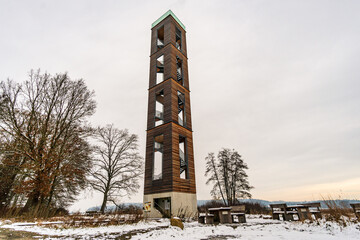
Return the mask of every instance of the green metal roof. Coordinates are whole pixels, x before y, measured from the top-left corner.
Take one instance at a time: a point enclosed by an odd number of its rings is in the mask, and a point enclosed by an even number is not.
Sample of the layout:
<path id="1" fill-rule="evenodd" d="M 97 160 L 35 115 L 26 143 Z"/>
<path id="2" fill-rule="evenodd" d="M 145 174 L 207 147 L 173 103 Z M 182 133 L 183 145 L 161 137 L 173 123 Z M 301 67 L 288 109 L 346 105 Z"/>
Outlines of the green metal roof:
<path id="1" fill-rule="evenodd" d="M 168 16 L 169 16 L 170 14 L 185 31 L 185 25 L 183 25 L 183 24 L 176 16 L 171 10 L 169 10 L 158 19 L 153 23 L 151 27 L 153 28 L 155 26 L 163 20 Z"/>

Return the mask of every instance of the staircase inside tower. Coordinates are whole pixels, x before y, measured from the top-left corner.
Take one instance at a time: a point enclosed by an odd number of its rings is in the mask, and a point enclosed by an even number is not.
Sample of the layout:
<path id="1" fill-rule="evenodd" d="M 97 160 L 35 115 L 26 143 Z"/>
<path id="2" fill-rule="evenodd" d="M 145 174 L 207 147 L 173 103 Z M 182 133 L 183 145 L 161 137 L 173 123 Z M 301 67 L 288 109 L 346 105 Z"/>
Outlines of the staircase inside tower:
<path id="1" fill-rule="evenodd" d="M 157 34 L 157 48 L 160 49 L 164 47 L 164 27 L 162 27 L 158 29 Z"/>
<path id="2" fill-rule="evenodd" d="M 177 67 L 177 82 L 182 85 L 183 85 L 183 79 L 182 64 L 182 60 L 178 57 L 176 57 Z"/>
<path id="3" fill-rule="evenodd" d="M 162 55 L 158 57 L 156 61 L 156 84 L 161 83 L 164 79 L 164 55 Z"/>
<path id="4" fill-rule="evenodd" d="M 187 165 L 185 159 L 185 152 L 184 154 L 183 150 L 179 149 L 180 165 L 180 176 L 185 170 L 186 172 Z"/>
<path id="5" fill-rule="evenodd" d="M 155 118 L 155 126 L 158 126 L 164 123 L 164 92 L 163 90 L 157 93 L 156 94 L 156 101 Z"/>
<path id="6" fill-rule="evenodd" d="M 158 198 L 154 199 L 154 207 L 161 213 L 163 217 L 168 218 L 172 217 L 171 216 L 171 198 L 169 197 L 165 198 Z"/>
<path id="7" fill-rule="evenodd" d="M 189 178 L 188 177 L 188 164 L 186 156 L 186 138 L 182 136 L 179 136 L 179 151 L 180 169 L 180 178 L 185 179 Z"/>
<path id="8" fill-rule="evenodd" d="M 185 98 L 184 94 L 179 91 L 178 92 L 178 121 L 179 125 L 184 126 L 185 114 L 184 107 L 185 109 Z"/>
<path id="9" fill-rule="evenodd" d="M 181 51 L 181 30 L 177 28 L 176 29 L 176 40 L 175 38 L 176 42 L 176 48 Z"/>

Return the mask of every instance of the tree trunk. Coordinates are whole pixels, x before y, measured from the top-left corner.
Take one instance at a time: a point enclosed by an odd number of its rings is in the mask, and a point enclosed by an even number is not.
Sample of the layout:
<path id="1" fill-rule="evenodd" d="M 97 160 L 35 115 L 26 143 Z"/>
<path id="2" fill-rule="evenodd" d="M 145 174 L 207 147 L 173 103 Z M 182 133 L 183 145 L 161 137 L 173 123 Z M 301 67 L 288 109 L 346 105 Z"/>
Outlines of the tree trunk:
<path id="1" fill-rule="evenodd" d="M 23 213 L 26 213 L 31 212 L 32 215 L 36 214 L 36 210 L 38 207 L 40 202 L 41 192 L 40 193 L 41 184 L 40 173 L 37 173 L 36 183 L 35 184 L 34 189 L 30 194 L 26 203 L 22 210 Z"/>
<path id="2" fill-rule="evenodd" d="M 223 166 L 222 167 L 223 172 L 224 184 L 225 192 L 227 201 L 226 205 L 229 206 L 229 201 L 231 197 L 229 194 L 229 189 L 230 191 L 228 181 L 228 168 L 227 170 L 228 166 L 227 159 L 225 158 L 226 159 L 222 161 Z"/>
<path id="3" fill-rule="evenodd" d="M 103 213 L 105 212 L 105 211 L 108 198 L 108 191 L 107 189 L 104 193 L 104 194 L 102 205 L 100 210 L 102 214 Z"/>
<path id="4" fill-rule="evenodd" d="M 224 204 L 226 204 L 223 192 L 222 191 L 222 190 L 219 178 L 217 172 L 216 166 L 215 164 L 215 160 L 213 156 L 211 159 L 211 162 L 213 169 L 215 175 L 216 181 L 218 185 L 221 196 L 223 200 Z"/>
<path id="5" fill-rule="evenodd" d="M 26 213 L 31 212 L 31 214 L 34 214 L 37 206 L 38 206 L 39 202 L 39 199 L 40 193 L 36 192 L 37 193 L 33 193 L 28 199 L 25 205 L 22 210 L 23 213 Z"/>

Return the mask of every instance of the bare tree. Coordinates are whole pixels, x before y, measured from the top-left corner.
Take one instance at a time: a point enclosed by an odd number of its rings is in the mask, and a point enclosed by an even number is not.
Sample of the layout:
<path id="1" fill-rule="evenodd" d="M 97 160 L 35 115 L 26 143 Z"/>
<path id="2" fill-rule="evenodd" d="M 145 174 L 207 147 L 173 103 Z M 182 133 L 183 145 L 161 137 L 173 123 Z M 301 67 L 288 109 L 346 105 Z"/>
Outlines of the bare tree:
<path id="1" fill-rule="evenodd" d="M 134 134 L 129 134 L 128 130 L 119 130 L 112 125 L 108 125 L 105 127 L 99 127 L 95 133 L 98 144 L 95 148 L 94 167 L 92 174 L 93 180 L 91 183 L 92 187 L 103 194 L 103 201 L 101 207 L 101 212 L 104 212 L 106 208 L 107 202 L 111 201 L 116 205 L 117 199 L 126 195 L 129 195 L 138 191 L 139 187 L 138 181 L 142 173 L 143 159 L 138 152 L 138 137 Z"/>
<path id="2" fill-rule="evenodd" d="M 53 76 L 49 74 L 40 74 L 40 71 L 30 71 L 29 80 L 19 84 L 9 80 L 0 82 L 0 137 L 2 141 L 3 156 L 8 160 L 16 160 L 17 167 L 15 173 L 10 177 L 18 182 L 17 186 L 12 186 L 14 192 L 25 195 L 27 199 L 23 211 L 32 211 L 34 215 L 39 215 L 40 209 L 46 213 L 50 206 L 58 204 L 53 201 L 61 199 L 63 204 L 75 196 L 83 186 L 91 164 L 90 158 L 91 150 L 86 140 L 90 132 L 83 122 L 95 112 L 96 104 L 93 98 L 95 94 L 88 90 L 83 80 L 71 80 L 66 73 Z"/>
<path id="3" fill-rule="evenodd" d="M 248 167 L 246 163 L 241 159 L 241 155 L 237 151 L 228 149 L 222 149 L 218 154 L 216 159 L 214 153 L 209 153 L 205 160 L 206 160 L 206 169 L 205 176 L 208 176 L 207 184 L 214 183 L 213 188 L 210 194 L 216 199 L 222 198 L 224 204 L 229 206 L 236 204 L 239 198 L 251 198 L 251 195 L 249 191 L 253 188 L 248 181 L 248 176 L 245 171 Z"/>

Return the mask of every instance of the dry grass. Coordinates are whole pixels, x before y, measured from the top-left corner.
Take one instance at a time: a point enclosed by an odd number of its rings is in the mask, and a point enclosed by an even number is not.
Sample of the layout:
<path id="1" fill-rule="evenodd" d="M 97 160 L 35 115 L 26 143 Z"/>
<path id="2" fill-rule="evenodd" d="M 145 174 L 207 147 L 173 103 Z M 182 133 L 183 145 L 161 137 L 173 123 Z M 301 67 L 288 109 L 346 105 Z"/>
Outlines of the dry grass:
<path id="1" fill-rule="evenodd" d="M 107 226 L 112 225 L 129 224 L 136 223 L 143 219 L 143 216 L 138 214 L 105 214 L 103 215 L 71 215 L 67 217 L 66 216 L 63 220 L 59 220 L 62 218 L 53 219 L 56 221 L 62 221 L 64 222 L 63 226 L 66 227 L 90 227 Z"/>
<path id="2" fill-rule="evenodd" d="M 133 214 L 115 214 L 93 215 L 75 214 L 70 215 L 58 217 L 46 218 L 31 218 L 20 217 L 8 219 L 12 222 L 37 222 L 37 225 L 42 226 L 53 228 L 65 228 L 88 227 L 94 227 L 116 225 L 127 224 L 131 224 L 136 223 L 143 219 L 143 215 Z"/>
<path id="3" fill-rule="evenodd" d="M 23 207 L 13 207 L 9 208 L 5 208 L 0 211 L 0 218 L 11 218 L 18 219 L 22 221 L 30 220 L 35 218 L 33 212 L 24 212 Z M 50 218 L 56 216 L 65 216 L 69 215 L 69 211 L 64 208 L 52 208 L 46 211 L 47 212 L 40 213 L 40 209 L 39 212 L 38 210 L 36 215 L 39 216 L 36 218 Z"/>
<path id="4" fill-rule="evenodd" d="M 188 208 L 189 207 L 180 207 L 177 212 L 173 217 L 177 217 L 181 219 L 184 222 L 189 222 L 193 220 L 197 219 L 197 212 L 190 211 Z"/>
<path id="5" fill-rule="evenodd" d="M 335 222 L 344 227 L 348 225 L 351 221 L 356 222 L 357 222 L 356 218 L 354 219 L 355 215 L 352 209 L 350 208 L 340 201 L 339 203 L 330 196 L 326 197 L 328 198 L 322 197 L 324 202 L 328 209 L 322 209 L 323 218 L 327 221 Z"/>
<path id="6" fill-rule="evenodd" d="M 103 214 L 98 213 L 90 214 L 83 214 L 79 213 L 69 214 L 66 212 L 58 212 L 58 216 L 43 218 L 35 218 L 30 216 L 24 215 L 16 215 L 12 212 L 7 215 L 3 215 L 2 218 L 9 220 L 12 222 L 37 222 L 41 226 L 59 228 L 82 227 L 93 227 L 114 225 L 125 224 L 129 224 L 136 223 L 143 219 L 143 212 L 141 208 L 134 206 L 125 206 L 118 208 L 115 212 Z"/>

